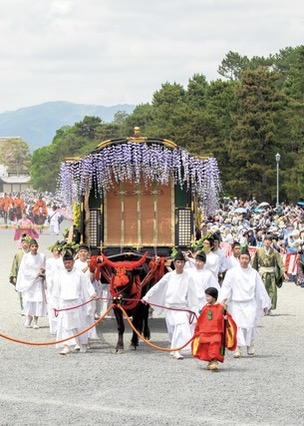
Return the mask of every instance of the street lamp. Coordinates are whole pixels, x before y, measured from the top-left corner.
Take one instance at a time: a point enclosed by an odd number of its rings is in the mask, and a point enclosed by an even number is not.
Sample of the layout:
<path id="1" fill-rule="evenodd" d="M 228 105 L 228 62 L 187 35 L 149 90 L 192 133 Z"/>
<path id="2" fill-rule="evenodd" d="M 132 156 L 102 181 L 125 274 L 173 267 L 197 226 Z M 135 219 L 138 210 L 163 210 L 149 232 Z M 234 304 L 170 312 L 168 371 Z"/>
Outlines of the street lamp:
<path id="1" fill-rule="evenodd" d="M 277 198 L 276 196 L 277 200 L 276 206 L 278 209 L 279 205 L 279 164 L 281 156 L 278 152 L 275 156 L 276 161 L 277 165 Z"/>

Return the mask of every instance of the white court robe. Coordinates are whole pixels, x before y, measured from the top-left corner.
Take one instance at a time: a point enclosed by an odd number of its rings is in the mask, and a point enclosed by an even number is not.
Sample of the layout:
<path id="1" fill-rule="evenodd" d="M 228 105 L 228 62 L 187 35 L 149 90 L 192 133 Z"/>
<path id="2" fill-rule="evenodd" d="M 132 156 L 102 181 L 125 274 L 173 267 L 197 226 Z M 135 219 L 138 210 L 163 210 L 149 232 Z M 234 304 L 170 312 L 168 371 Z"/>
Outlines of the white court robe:
<path id="1" fill-rule="evenodd" d="M 189 273 L 184 271 L 184 272 L 178 275 L 175 270 L 164 275 L 148 292 L 142 299 L 151 304 L 156 313 L 161 313 L 163 310 L 154 306 L 153 303 L 171 308 L 190 310 L 194 312 L 198 304 L 195 287 L 190 285 Z M 164 309 L 166 322 L 171 348 L 174 349 L 181 347 L 192 337 L 192 330 L 189 321 L 189 313 L 182 311 Z M 182 350 L 185 352 L 190 352 L 190 344 Z"/>
<path id="2" fill-rule="evenodd" d="M 88 306 L 89 310 L 87 310 L 87 315 L 84 316 L 84 319 L 86 319 L 86 326 L 88 326 L 94 323 L 95 322 L 96 302 L 97 301 L 90 302 L 90 306 Z M 82 272 L 91 283 L 90 276 L 90 271 L 89 267 L 84 273 L 84 271 L 88 266 L 88 262 L 86 261 L 81 261 L 80 259 L 76 259 L 74 264 L 75 268 Z M 97 331 L 95 326 L 88 331 L 88 337 L 91 339 L 98 339 Z M 93 283 L 92 284 L 96 294 L 96 289 Z"/>
<path id="3" fill-rule="evenodd" d="M 244 346 L 249 346 L 254 340 L 256 336 L 258 319 L 263 316 L 263 308 L 271 309 L 271 301 L 268 295 L 263 282 L 258 272 L 249 265 L 248 268 L 243 268 L 240 265 L 228 270 L 225 276 L 221 289 L 220 296 L 220 300 L 227 300 L 228 309 L 236 323 L 238 328 L 237 337 L 239 347 Z"/>
<path id="4" fill-rule="evenodd" d="M 56 334 L 57 326 L 57 317 L 55 317 L 54 310 L 56 303 L 53 299 L 53 293 L 55 282 L 55 278 L 60 270 L 64 269 L 63 262 L 61 255 L 58 259 L 53 257 L 46 260 L 46 281 L 47 289 L 48 311 L 48 315 L 50 331 L 51 334 Z"/>
<path id="5" fill-rule="evenodd" d="M 18 273 L 16 285 L 16 290 L 22 294 L 24 310 L 27 316 L 28 315 L 40 317 L 47 315 L 47 305 L 44 285 L 44 281 L 41 277 L 37 277 L 41 268 L 45 268 L 46 260 L 45 255 L 41 253 L 34 255 L 29 252 L 23 256 Z"/>
<path id="6" fill-rule="evenodd" d="M 55 279 L 55 283 L 53 293 L 53 298 L 56 302 L 57 308 L 60 309 L 68 308 L 79 305 L 91 299 L 95 292 L 94 288 L 83 272 L 79 271 L 74 267 L 70 272 L 65 269 L 64 270 L 60 270 Z M 87 317 L 91 309 L 90 302 L 82 307 L 60 312 L 59 311 L 57 325 L 57 335 L 56 340 L 61 340 L 76 334 L 83 329 L 87 327 L 88 324 Z M 77 339 L 74 338 L 62 343 L 58 343 L 55 347 L 61 347 L 64 345 L 74 346 L 78 343 L 87 344 L 88 342 L 88 336 L 86 332 Z"/>
<path id="7" fill-rule="evenodd" d="M 190 278 L 190 282 L 194 287 L 196 292 L 198 303 L 195 311 L 197 315 L 202 308 L 206 304 L 205 291 L 208 287 L 215 287 L 220 293 L 220 287 L 218 281 L 215 277 L 210 270 L 202 269 L 198 269 L 195 267 L 189 271 Z"/>
<path id="8" fill-rule="evenodd" d="M 239 265 L 239 258 L 238 258 L 233 255 L 232 255 L 227 258 L 227 263 L 228 269 L 230 269 L 234 267 Z"/>
<path id="9" fill-rule="evenodd" d="M 211 271 L 216 279 L 218 279 L 218 275 L 220 271 L 220 257 L 216 254 L 211 251 L 206 256 L 206 262 L 204 268 Z"/>

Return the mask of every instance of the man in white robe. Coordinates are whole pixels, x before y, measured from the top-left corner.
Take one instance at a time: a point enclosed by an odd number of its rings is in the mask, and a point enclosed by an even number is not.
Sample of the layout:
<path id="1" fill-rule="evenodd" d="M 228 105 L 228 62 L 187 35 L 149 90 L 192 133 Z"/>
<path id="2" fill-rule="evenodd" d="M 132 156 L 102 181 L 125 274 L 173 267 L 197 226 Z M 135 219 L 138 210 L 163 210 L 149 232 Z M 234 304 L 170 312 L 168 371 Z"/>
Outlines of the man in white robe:
<path id="1" fill-rule="evenodd" d="M 63 263 L 61 253 L 62 247 L 58 240 L 54 245 L 50 248 L 53 256 L 46 260 L 46 285 L 47 289 L 48 311 L 48 316 L 50 332 L 52 334 L 56 334 L 57 326 L 57 318 L 54 313 L 53 289 L 54 289 L 55 278 L 59 270 L 63 268 Z"/>
<path id="2" fill-rule="evenodd" d="M 189 310 L 194 312 L 198 304 L 196 293 L 194 285 L 191 285 L 188 273 L 184 271 L 185 261 L 183 254 L 179 251 L 174 262 L 175 270 L 164 275 L 148 292 L 142 299 L 143 303 L 148 303 L 162 305 L 171 309 L 165 309 L 166 322 L 170 343 L 171 349 L 175 349 L 184 345 L 192 336 L 192 332 L 189 320 L 189 313 L 184 310 Z M 184 359 L 179 351 L 172 351 L 171 354 L 175 359 Z M 181 350 L 186 353 L 190 353 L 191 349 L 190 344 Z M 155 311 L 160 311 L 156 306 Z M 174 310 L 176 308 L 181 310 Z"/>
<path id="3" fill-rule="evenodd" d="M 89 247 L 83 244 L 79 246 L 75 262 L 75 268 L 84 273 L 87 280 L 91 283 L 95 290 L 98 295 L 96 287 L 92 281 L 89 266 L 90 260 L 90 256 Z M 92 325 L 95 321 L 96 301 L 92 301 L 89 306 L 85 306 L 84 309 L 88 312 L 84 316 L 87 320 L 86 326 Z M 88 339 L 99 339 L 96 331 L 96 327 L 94 327 L 88 331 Z"/>
<path id="4" fill-rule="evenodd" d="M 19 293 L 22 293 L 24 311 L 27 317 L 24 326 L 26 327 L 30 327 L 33 320 L 33 328 L 38 329 L 38 318 L 43 317 L 47 315 L 47 304 L 44 284 L 46 259 L 44 254 L 38 252 L 38 244 L 36 240 L 32 239 L 29 243 L 29 252 L 24 255 L 21 262 L 19 271 L 17 276 L 16 289 Z"/>
<path id="5" fill-rule="evenodd" d="M 54 234 L 59 235 L 60 228 L 59 219 L 61 215 L 60 214 L 58 210 L 56 205 L 53 205 L 52 210 L 49 214 L 49 226 L 50 234 L 52 235 Z"/>
<path id="6" fill-rule="evenodd" d="M 224 275 L 228 268 L 226 255 L 225 254 L 224 249 L 223 251 L 220 247 L 220 238 L 218 234 L 215 234 L 213 238 L 214 240 L 214 246 L 212 250 L 212 253 L 216 254 L 219 258 L 219 274 L 220 274 Z"/>
<path id="7" fill-rule="evenodd" d="M 57 309 L 64 309 L 58 313 L 57 330 L 57 341 L 62 340 L 77 334 L 87 326 L 87 319 L 83 317 L 87 315 L 90 308 L 88 303 L 82 307 L 66 310 L 65 309 L 80 305 L 96 296 L 95 290 L 83 273 L 75 268 L 73 256 L 68 251 L 63 255 L 64 270 L 60 270 L 56 278 L 53 293 L 53 299 L 56 300 Z M 56 345 L 57 348 L 63 348 L 60 354 L 64 355 L 71 352 L 71 347 L 74 347 L 80 343 L 81 347 L 80 352 L 87 352 L 88 335 L 86 332 L 77 338 L 73 338 Z"/>
<path id="8" fill-rule="evenodd" d="M 239 265 L 239 259 L 241 250 L 241 246 L 239 242 L 235 241 L 232 245 L 232 254 L 227 259 L 227 263 L 228 269 L 230 269 L 234 267 Z"/>
<path id="9" fill-rule="evenodd" d="M 221 289 L 220 299 L 222 304 L 227 304 L 228 310 L 232 316 L 238 327 L 237 336 L 238 346 L 234 354 L 234 358 L 241 358 L 241 353 L 240 348 L 246 346 L 248 355 L 254 355 L 254 342 L 257 332 L 257 323 L 259 318 L 266 314 L 271 307 L 271 302 L 261 278 L 257 271 L 250 266 L 250 253 L 245 249 L 243 249 L 240 256 L 240 265 L 228 270 L 224 279 Z"/>
<path id="10" fill-rule="evenodd" d="M 197 253 L 195 257 L 194 263 L 195 267 L 190 269 L 189 270 L 191 284 L 192 282 L 196 292 L 198 304 L 196 308 L 196 314 L 199 314 L 199 312 L 206 303 L 205 290 L 210 287 L 213 287 L 220 291 L 220 287 L 217 280 L 210 270 L 205 269 L 206 257 L 205 253 Z"/>
<path id="11" fill-rule="evenodd" d="M 218 280 L 218 277 L 220 269 L 220 260 L 219 256 L 214 253 L 213 252 L 214 244 L 214 240 L 211 236 L 210 238 L 206 238 L 203 242 L 204 247 L 204 251 L 206 255 L 206 258 L 205 269 L 211 271 L 216 279 Z"/>

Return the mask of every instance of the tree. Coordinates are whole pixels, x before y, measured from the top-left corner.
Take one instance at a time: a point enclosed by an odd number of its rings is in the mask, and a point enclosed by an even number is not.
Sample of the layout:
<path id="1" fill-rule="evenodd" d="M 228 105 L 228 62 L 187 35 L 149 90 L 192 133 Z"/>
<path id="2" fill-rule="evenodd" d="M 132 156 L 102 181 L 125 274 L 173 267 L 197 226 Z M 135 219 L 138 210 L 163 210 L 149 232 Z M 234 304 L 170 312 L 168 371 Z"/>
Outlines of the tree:
<path id="1" fill-rule="evenodd" d="M 288 194 L 288 199 L 295 203 L 300 199 L 304 199 L 304 113 L 304 46 L 300 46 L 296 48 L 287 48 L 279 52 L 275 57 L 275 68 L 282 74 L 282 88 L 287 98 L 286 107 L 281 113 L 278 128 L 284 147 L 281 158 L 281 164 L 283 167 L 281 174 L 283 178 L 281 187 L 283 188 L 285 194 Z"/>
<path id="2" fill-rule="evenodd" d="M 34 151 L 32 161 L 30 172 L 31 176 L 31 182 L 34 189 L 42 191 L 46 191 L 55 192 L 57 183 L 57 180 L 60 168 L 60 162 L 56 154 L 56 148 L 55 144 L 50 146 L 43 147 Z"/>
<path id="3" fill-rule="evenodd" d="M 275 178 L 274 155 L 280 148 L 279 137 L 277 133 L 278 113 L 284 106 L 285 97 L 283 93 L 278 90 L 277 83 L 281 76 L 277 72 L 269 71 L 267 67 L 260 67 L 254 71 L 245 71 L 242 76 L 240 86 L 237 90 L 237 99 L 241 108 L 234 118 L 234 124 L 229 151 L 230 160 L 234 166 L 227 184 L 233 194 L 247 198 L 254 195 L 263 200 L 272 201 L 275 194 Z"/>
<path id="4" fill-rule="evenodd" d="M 166 138 L 173 138 L 176 130 L 176 120 L 175 118 L 177 111 L 185 108 L 186 99 L 185 98 L 186 92 L 182 85 L 175 83 L 167 83 L 161 85 L 161 89 L 153 94 L 152 104 L 154 113 L 154 120 L 149 127 L 152 131 L 150 136 Z M 184 110 L 182 114 L 184 117 Z"/>
<path id="5" fill-rule="evenodd" d="M 75 129 L 75 126 L 65 126 L 58 130 L 57 131 L 51 145 L 37 149 L 33 153 L 32 162 L 30 171 L 31 175 L 31 181 L 34 189 L 54 192 L 56 189 L 58 176 L 61 162 L 67 157 L 77 156 L 77 152 L 83 145 L 83 141 L 84 139 L 78 136 L 79 128 Z"/>
<path id="6" fill-rule="evenodd" d="M 114 119 L 112 123 L 119 126 L 123 126 L 125 123 L 129 115 L 127 112 L 123 111 L 117 111 L 114 116 Z"/>
<path id="7" fill-rule="evenodd" d="M 235 52 L 229 51 L 219 67 L 217 72 L 222 76 L 232 81 L 240 80 L 242 72 L 248 68 L 250 62 L 247 56 L 243 56 L 243 57 L 239 54 Z"/>
<path id="8" fill-rule="evenodd" d="M 0 144 L 0 156 L 2 164 L 7 167 L 9 173 L 18 175 L 23 174 L 28 174 L 31 162 L 31 157 L 28 144 L 20 138 L 10 138 Z"/>
<path id="9" fill-rule="evenodd" d="M 218 68 L 218 73 L 222 76 L 232 81 L 236 81 L 240 80 L 243 72 L 247 70 L 255 70 L 259 67 L 269 67 L 273 66 L 274 60 L 272 56 L 267 57 L 269 58 L 259 57 L 255 56 L 250 59 L 246 56 L 242 56 L 235 52 L 229 51 L 225 58 L 223 60 L 221 64 Z"/>
<path id="10" fill-rule="evenodd" d="M 94 139 L 95 135 L 96 128 L 102 123 L 102 121 L 99 117 L 89 116 L 85 116 L 83 120 L 81 122 L 75 123 L 75 128 L 76 134 L 80 135 L 79 136 L 91 139 Z"/>
<path id="11" fill-rule="evenodd" d="M 188 105 L 194 108 L 206 108 L 206 95 L 208 88 L 208 83 L 205 76 L 200 74 L 194 74 L 194 76 L 189 80 L 186 95 L 186 101 Z"/>
<path id="12" fill-rule="evenodd" d="M 155 107 L 166 107 L 171 109 L 179 103 L 183 102 L 185 94 L 185 90 L 182 85 L 175 83 L 172 84 L 168 82 L 164 83 L 166 84 L 162 84 L 161 89 L 155 92 L 153 95 L 152 105 Z"/>
<path id="13" fill-rule="evenodd" d="M 231 177 L 231 170 L 233 170 L 234 164 L 229 155 L 231 139 L 231 134 L 235 124 L 233 118 L 238 112 L 240 107 L 237 98 L 237 90 L 240 85 L 239 81 L 225 81 L 217 80 L 210 83 L 207 92 L 207 101 L 206 108 L 208 112 L 208 126 L 211 128 L 204 143 L 206 153 L 215 157 L 218 162 L 220 171 L 224 194 L 231 195 L 228 183 Z"/>
<path id="14" fill-rule="evenodd" d="M 148 135 L 157 137 L 157 132 L 154 136 L 153 129 L 155 118 L 155 109 L 151 104 L 147 103 L 145 104 L 141 104 L 136 107 L 131 114 L 127 117 L 126 121 L 125 130 L 125 135 L 132 136 L 134 131 L 134 127 L 140 127 L 142 136 Z"/>

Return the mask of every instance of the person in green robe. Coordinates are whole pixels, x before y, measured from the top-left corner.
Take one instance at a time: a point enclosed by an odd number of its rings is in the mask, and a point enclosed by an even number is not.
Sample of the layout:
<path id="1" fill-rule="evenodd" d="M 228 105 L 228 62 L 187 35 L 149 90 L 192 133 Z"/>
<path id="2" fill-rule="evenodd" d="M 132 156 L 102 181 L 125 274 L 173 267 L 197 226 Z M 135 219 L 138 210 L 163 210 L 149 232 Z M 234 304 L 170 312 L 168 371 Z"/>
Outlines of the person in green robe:
<path id="1" fill-rule="evenodd" d="M 257 249 L 256 253 L 253 259 L 252 264 L 253 268 L 258 271 L 264 283 L 267 292 L 271 300 L 271 309 L 268 314 L 271 315 L 271 312 L 276 309 L 277 305 L 277 287 L 281 287 L 284 279 L 288 281 L 288 276 L 285 271 L 285 267 L 281 257 L 277 250 L 273 249 L 272 244 L 273 236 L 267 234 L 264 239 L 264 246 Z"/>
<path id="2" fill-rule="evenodd" d="M 23 255 L 29 251 L 29 240 L 31 239 L 28 235 L 24 234 L 23 235 L 21 239 L 21 247 L 15 255 L 13 259 L 10 275 L 9 279 L 10 283 L 16 286 L 17 278 L 18 273 Z M 22 295 L 23 294 L 19 293 L 21 311 L 21 315 L 23 315 L 23 306 Z"/>

